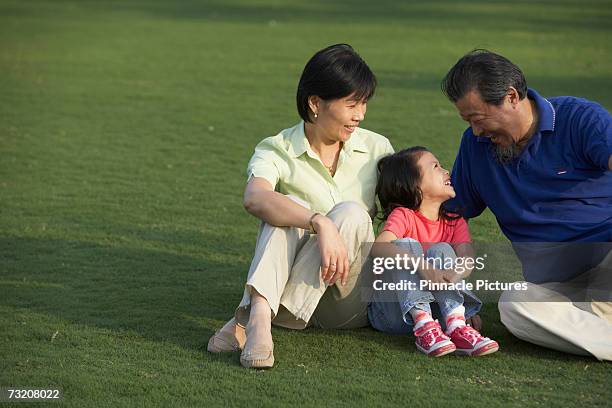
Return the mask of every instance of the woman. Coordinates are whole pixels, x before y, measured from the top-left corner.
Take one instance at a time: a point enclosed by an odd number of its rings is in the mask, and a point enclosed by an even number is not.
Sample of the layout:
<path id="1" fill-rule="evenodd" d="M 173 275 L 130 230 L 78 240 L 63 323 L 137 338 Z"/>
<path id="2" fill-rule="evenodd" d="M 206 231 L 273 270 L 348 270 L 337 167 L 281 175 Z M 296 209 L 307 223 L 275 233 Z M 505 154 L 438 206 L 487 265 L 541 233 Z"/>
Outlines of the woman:
<path id="1" fill-rule="evenodd" d="M 244 206 L 248 212 L 262 220 L 253 260 L 249 271 L 243 298 L 233 318 L 209 340 L 209 352 L 221 352 L 242 349 L 241 364 L 246 367 L 263 368 L 272 367 L 274 362 L 271 324 L 297 329 L 313 326 L 329 328 L 351 328 L 367 326 L 367 299 L 362 299 L 358 284 L 363 261 L 361 243 L 374 241 L 371 219 L 375 209 L 376 164 L 379 158 L 393 152 L 391 144 L 381 135 L 357 127 L 365 117 L 367 101 L 375 93 L 376 77 L 350 45 L 336 44 L 317 52 L 306 65 L 299 82 L 297 93 L 297 108 L 303 121 L 258 144 L 248 166 L 248 182 L 244 195 Z"/>

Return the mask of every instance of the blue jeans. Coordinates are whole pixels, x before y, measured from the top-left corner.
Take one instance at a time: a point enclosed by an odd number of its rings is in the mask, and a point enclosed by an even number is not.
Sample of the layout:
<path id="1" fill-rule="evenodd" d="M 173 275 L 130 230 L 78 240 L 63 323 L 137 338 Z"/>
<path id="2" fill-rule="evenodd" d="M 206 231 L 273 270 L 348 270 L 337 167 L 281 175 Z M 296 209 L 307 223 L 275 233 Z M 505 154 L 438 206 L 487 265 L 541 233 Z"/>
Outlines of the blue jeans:
<path id="1" fill-rule="evenodd" d="M 419 290 L 420 277 L 417 272 L 413 273 L 409 270 L 403 269 L 396 269 L 384 272 L 392 274 L 392 282 L 406 281 L 415 283 L 416 289 L 412 290 L 408 289 L 394 291 L 396 296 L 390 295 L 389 291 L 374 291 L 372 300 L 368 306 L 368 317 L 371 325 L 377 330 L 394 334 L 401 334 L 412 333 L 414 323 L 409 312 L 413 307 L 431 313 L 443 323 L 445 318 L 451 311 L 459 306 L 464 305 L 466 318 L 473 316 L 481 309 L 482 303 L 472 292 L 467 290 L 461 291 L 455 290 L 437 291 Z M 452 264 L 457 257 L 453 249 L 448 243 L 436 243 L 430 247 L 424 255 L 426 259 L 435 259 L 443 265 Z M 423 256 L 423 247 L 417 240 L 410 238 L 402 238 L 392 242 L 400 247 L 407 249 L 416 257 Z M 430 306 L 435 300 L 433 314 Z"/>

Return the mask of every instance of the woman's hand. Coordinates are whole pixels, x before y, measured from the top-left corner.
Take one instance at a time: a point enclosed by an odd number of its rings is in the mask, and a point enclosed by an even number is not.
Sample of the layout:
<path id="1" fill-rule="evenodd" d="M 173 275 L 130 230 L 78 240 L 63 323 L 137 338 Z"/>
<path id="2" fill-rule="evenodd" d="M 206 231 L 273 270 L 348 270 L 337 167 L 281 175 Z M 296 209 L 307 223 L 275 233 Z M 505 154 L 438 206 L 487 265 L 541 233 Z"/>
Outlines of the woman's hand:
<path id="1" fill-rule="evenodd" d="M 341 284 L 345 285 L 347 280 L 350 267 L 347 250 L 343 240 L 339 233 L 337 228 L 331 219 L 322 215 L 318 215 L 311 221 L 318 235 L 318 241 L 321 258 L 321 278 L 329 285 L 333 285 L 340 279 Z"/>

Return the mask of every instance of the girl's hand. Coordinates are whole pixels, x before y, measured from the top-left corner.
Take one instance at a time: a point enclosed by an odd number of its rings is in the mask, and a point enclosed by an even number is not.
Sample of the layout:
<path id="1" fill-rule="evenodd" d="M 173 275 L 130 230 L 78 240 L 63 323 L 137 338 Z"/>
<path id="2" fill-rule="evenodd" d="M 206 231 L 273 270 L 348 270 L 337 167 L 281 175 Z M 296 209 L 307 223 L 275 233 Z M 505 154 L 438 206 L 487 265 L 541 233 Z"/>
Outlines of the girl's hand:
<path id="1" fill-rule="evenodd" d="M 332 220 L 322 215 L 318 215 L 312 221 L 318 236 L 318 241 L 321 258 L 321 278 L 329 285 L 333 285 L 340 279 L 341 284 L 344 286 L 347 280 L 350 267 L 347 250 L 344 242 Z"/>
<path id="2" fill-rule="evenodd" d="M 471 269 L 469 272 L 463 269 L 449 269 L 448 271 L 453 273 L 447 275 L 452 280 L 449 280 L 449 282 L 454 283 L 456 283 L 461 281 L 465 279 L 471 274 Z"/>

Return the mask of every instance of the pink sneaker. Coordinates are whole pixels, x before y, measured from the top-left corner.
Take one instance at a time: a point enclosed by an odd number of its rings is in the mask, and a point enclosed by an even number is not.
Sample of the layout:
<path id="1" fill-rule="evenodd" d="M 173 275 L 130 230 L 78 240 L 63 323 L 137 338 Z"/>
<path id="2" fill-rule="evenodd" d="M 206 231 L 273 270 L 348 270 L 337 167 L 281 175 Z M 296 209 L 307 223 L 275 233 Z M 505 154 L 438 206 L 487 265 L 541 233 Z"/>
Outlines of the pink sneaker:
<path id="1" fill-rule="evenodd" d="M 429 356 L 434 357 L 442 356 L 453 352 L 456 348 L 455 344 L 444 334 L 438 321 L 429 321 L 414 331 L 414 334 L 416 338 L 415 342 L 417 349 Z"/>
<path id="2" fill-rule="evenodd" d="M 499 346 L 497 342 L 481 335 L 477 330 L 468 325 L 458 327 L 451 333 L 450 338 L 456 347 L 457 354 L 473 356 L 481 356 L 494 353 L 499 350 Z"/>

